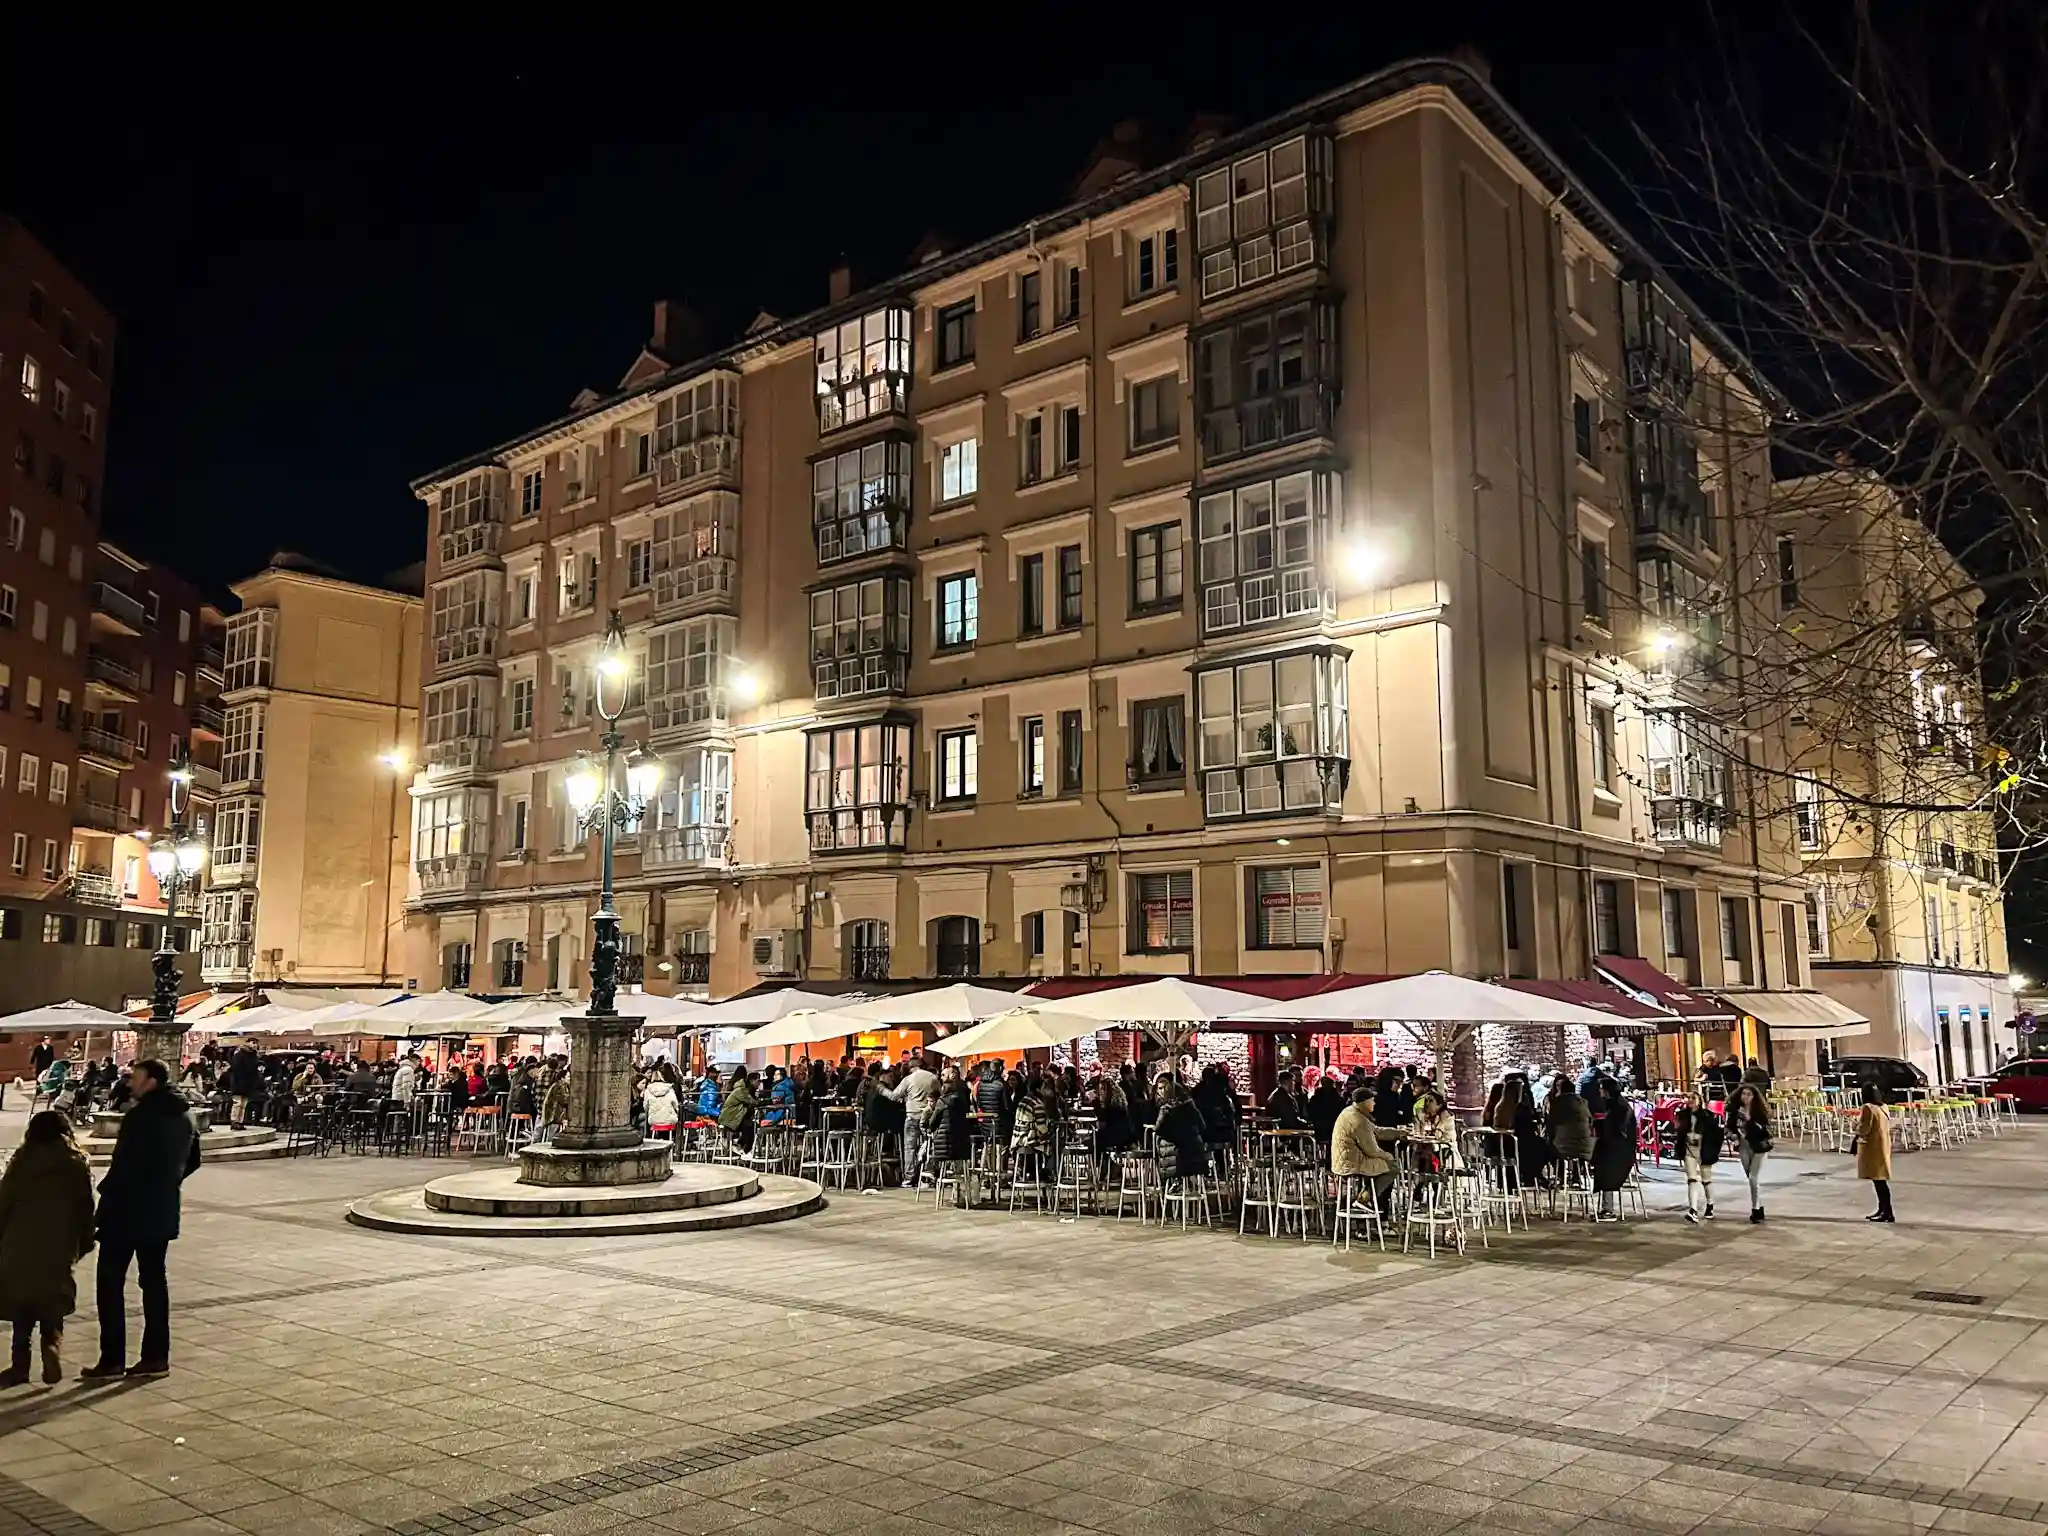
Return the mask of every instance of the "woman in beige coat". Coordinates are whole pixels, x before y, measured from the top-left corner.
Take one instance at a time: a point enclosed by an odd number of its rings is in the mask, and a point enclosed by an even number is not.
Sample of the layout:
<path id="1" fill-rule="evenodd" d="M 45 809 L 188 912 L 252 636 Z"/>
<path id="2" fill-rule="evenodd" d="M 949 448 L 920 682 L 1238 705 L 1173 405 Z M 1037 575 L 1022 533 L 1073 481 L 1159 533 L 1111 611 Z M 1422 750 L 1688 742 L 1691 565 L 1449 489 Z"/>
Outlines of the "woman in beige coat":
<path id="1" fill-rule="evenodd" d="M 1894 1219 L 1888 1183 L 1892 1173 L 1889 1117 L 1883 1107 L 1883 1090 L 1871 1083 L 1863 1088 L 1863 1103 L 1854 1145 L 1857 1153 L 1857 1177 L 1873 1181 L 1878 1209 L 1865 1219 L 1873 1222 L 1892 1223 Z"/>

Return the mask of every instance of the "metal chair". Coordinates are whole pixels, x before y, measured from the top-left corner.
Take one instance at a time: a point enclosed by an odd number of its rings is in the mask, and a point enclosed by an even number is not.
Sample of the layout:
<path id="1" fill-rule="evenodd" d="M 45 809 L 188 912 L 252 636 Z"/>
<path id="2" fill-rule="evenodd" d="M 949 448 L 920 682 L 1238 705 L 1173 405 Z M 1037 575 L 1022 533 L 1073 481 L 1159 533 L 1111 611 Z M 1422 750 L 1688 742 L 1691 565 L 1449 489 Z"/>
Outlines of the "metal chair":
<path id="1" fill-rule="evenodd" d="M 1362 1227 L 1367 1237 L 1376 1237 L 1382 1253 L 1386 1248 L 1386 1225 L 1369 1180 L 1360 1175 L 1347 1174 L 1338 1176 L 1331 1225 L 1331 1244 L 1349 1250 L 1354 1226 Z"/>

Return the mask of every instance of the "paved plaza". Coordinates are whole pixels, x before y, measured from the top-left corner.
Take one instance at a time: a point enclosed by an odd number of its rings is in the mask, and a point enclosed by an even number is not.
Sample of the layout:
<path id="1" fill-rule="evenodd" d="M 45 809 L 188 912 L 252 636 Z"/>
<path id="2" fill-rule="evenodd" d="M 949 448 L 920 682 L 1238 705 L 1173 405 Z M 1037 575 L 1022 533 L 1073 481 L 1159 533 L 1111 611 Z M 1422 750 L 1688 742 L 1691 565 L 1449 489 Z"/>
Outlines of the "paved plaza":
<path id="1" fill-rule="evenodd" d="M 837 1196 L 822 1214 L 755 1230 L 609 1239 L 437 1239 L 363 1231 L 341 1219 L 351 1198 L 448 1171 L 448 1164 L 343 1156 L 204 1168 L 188 1186 L 183 1239 L 172 1248 L 175 1374 L 157 1384 L 19 1389 L 0 1397 L 0 1532 L 336 1536 L 352 1532 L 888 1533 L 1223 1532 L 2041 1532 L 2048 1517 L 2048 1124 L 1990 1142 L 1899 1159 L 1897 1227 L 1867 1226 L 1868 1193 L 1842 1157 L 1780 1156 L 1763 1229 L 1744 1222 L 1738 1175 L 1724 1180 L 1723 1218 L 1694 1230 L 1672 1213 L 1683 1189 L 1655 1186 L 1652 1222 L 1517 1234 L 1468 1261 L 1035 1216 L 936 1210 L 901 1193 Z M 78 1316 L 67 1345 L 72 1370 L 91 1359 L 92 1320 Z M 9 1109 L 0 1144 L 18 1139 L 22 1117 Z"/>

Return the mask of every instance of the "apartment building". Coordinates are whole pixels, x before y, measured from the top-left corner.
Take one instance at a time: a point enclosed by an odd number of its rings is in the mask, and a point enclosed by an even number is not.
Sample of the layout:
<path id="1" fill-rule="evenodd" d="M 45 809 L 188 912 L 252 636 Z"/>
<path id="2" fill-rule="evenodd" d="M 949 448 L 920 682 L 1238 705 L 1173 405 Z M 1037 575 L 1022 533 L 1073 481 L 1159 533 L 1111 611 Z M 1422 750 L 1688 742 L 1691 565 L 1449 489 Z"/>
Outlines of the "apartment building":
<path id="1" fill-rule="evenodd" d="M 1065 208 L 866 290 L 835 273 L 828 307 L 692 359 L 668 311 L 616 394 L 418 482 L 430 529 L 408 973 L 420 979 L 509 990 L 581 986 L 596 877 L 595 843 L 579 837 L 562 782 L 595 741 L 590 664 L 608 612 L 622 614 L 636 661 L 624 730 L 663 754 L 668 786 L 620 852 L 619 909 L 646 984 L 733 993 L 764 978 L 1453 971 L 1581 979 L 1609 960 L 1653 988 L 1805 985 L 1804 887 L 1789 818 L 1752 812 L 1765 766 L 1786 762 L 1783 726 L 1743 716 L 1743 614 L 1717 578 L 1769 501 L 1760 385 L 1641 250 L 1468 65 L 1406 64 L 1152 167 L 1107 144 Z"/>
<path id="2" fill-rule="evenodd" d="M 206 658 L 219 677 L 220 796 L 211 816 L 199 973 L 207 985 L 376 983 L 399 977 L 410 802 L 404 791 L 416 741 L 421 603 L 415 591 L 350 582 L 297 556 L 279 553 L 265 570 L 233 586 L 241 607 L 225 621 L 220 655 Z"/>
<path id="3" fill-rule="evenodd" d="M 1807 870 L 1806 923 L 1816 985 L 1872 1020 L 1870 1036 L 1844 1042 L 1844 1049 L 1910 1058 L 1942 1082 L 1986 1071 L 2015 1044 L 1996 828 L 1983 800 L 1987 761 L 1975 617 L 1983 594 L 1899 495 L 1871 477 L 1838 472 L 1779 482 L 1771 521 L 1771 598 L 1802 680 L 1783 705 L 1792 725 L 1796 840 Z"/>

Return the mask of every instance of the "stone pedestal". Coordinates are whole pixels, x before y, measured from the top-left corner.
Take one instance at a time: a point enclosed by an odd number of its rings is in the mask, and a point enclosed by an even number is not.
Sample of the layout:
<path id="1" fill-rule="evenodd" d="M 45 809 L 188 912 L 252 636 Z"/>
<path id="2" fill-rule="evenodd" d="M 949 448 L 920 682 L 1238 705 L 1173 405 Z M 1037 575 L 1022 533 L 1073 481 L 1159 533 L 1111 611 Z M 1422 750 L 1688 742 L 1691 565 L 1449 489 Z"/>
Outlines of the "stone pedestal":
<path id="1" fill-rule="evenodd" d="M 145 1021 L 137 1026 L 135 1033 L 136 1044 L 134 1060 L 156 1059 L 164 1062 L 169 1070 L 171 1084 L 177 1083 L 187 1029 L 184 1023 L 176 1021 L 167 1024 Z"/>
<path id="2" fill-rule="evenodd" d="M 572 1015 L 559 1020 L 569 1044 L 568 1105 L 565 1122 L 550 1143 L 521 1149 L 519 1184 L 550 1186 L 616 1186 L 659 1182 L 670 1176 L 672 1149 L 666 1141 L 645 1141 L 633 1125 L 630 1112 L 635 1040 L 643 1021 L 641 1017 Z"/>

